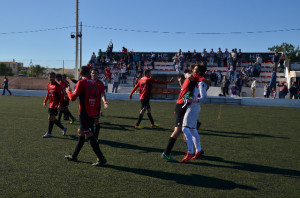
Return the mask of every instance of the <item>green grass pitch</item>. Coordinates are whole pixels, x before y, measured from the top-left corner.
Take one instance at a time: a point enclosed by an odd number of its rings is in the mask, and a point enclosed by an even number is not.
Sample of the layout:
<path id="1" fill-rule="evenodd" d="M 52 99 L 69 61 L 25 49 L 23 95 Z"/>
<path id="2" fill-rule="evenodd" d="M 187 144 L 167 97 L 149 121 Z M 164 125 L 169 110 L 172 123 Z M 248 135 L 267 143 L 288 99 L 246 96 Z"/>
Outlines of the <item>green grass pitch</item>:
<path id="1" fill-rule="evenodd" d="M 166 146 L 170 135 L 173 130 L 174 117 L 173 112 L 175 103 L 169 102 L 159 102 L 151 101 L 152 115 L 161 128 L 155 129 L 150 129 L 150 123 L 146 115 L 140 125 L 146 128 L 138 131 L 133 128 L 138 116 L 140 108 L 140 101 L 110 101 L 109 109 L 103 111 L 104 115 L 101 119 L 100 146 L 109 163 L 104 167 L 94 167 L 90 165 L 97 159 L 87 141 L 78 157 L 79 162 L 70 162 L 64 159 L 64 155 L 72 153 L 77 142 L 77 134 L 78 122 L 72 125 L 65 121 L 61 122 L 68 128 L 67 135 L 63 137 L 57 125 L 53 129 L 53 138 L 43 139 L 42 135 L 47 131 L 48 124 L 47 117 L 47 110 L 42 107 L 43 98 L 35 97 L 27 97 L 1 96 L 0 103 L 0 197 L 300 197 L 300 119 L 299 108 L 220 105 L 210 104 L 203 105 L 199 119 L 202 123 L 199 133 L 202 146 L 205 152 L 205 158 L 200 160 L 192 160 L 188 163 L 169 163 L 161 158 L 161 154 Z M 181 161 L 187 150 L 181 134 L 173 149 L 172 156 Z M 72 113 L 77 117 L 78 102 L 73 102 L 70 107 Z"/>

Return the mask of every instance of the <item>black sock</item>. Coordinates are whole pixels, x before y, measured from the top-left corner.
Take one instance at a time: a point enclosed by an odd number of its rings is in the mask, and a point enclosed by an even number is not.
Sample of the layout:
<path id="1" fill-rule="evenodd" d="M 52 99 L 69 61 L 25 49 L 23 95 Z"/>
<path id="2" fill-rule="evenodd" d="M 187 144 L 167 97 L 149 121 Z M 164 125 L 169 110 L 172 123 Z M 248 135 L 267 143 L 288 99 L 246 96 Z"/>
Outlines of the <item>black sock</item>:
<path id="1" fill-rule="evenodd" d="M 58 120 L 59 121 L 61 121 L 62 113 L 62 111 L 59 111 Z"/>
<path id="2" fill-rule="evenodd" d="M 51 134 L 52 132 L 53 127 L 54 123 L 54 121 L 49 121 L 48 129 L 48 133 Z"/>
<path id="3" fill-rule="evenodd" d="M 98 125 L 95 125 L 95 130 L 94 135 L 97 141 L 99 135 L 100 129 L 100 124 L 96 124 Z"/>
<path id="4" fill-rule="evenodd" d="M 67 110 L 67 112 L 69 116 L 73 121 L 74 119 L 74 118 L 72 114 L 71 114 L 69 110 Z"/>
<path id="5" fill-rule="evenodd" d="M 56 120 L 54 122 L 59 128 L 64 129 L 64 127 L 61 123 L 60 121 Z"/>
<path id="6" fill-rule="evenodd" d="M 136 124 L 136 126 L 139 126 L 143 118 L 143 115 L 145 114 L 139 114 L 138 121 Z"/>
<path id="7" fill-rule="evenodd" d="M 77 157 L 85 142 L 85 137 L 83 136 L 79 136 L 78 138 L 78 142 L 75 149 L 74 153 L 72 155 L 73 157 Z"/>
<path id="8" fill-rule="evenodd" d="M 165 153 L 166 155 L 170 155 L 172 149 L 176 141 L 176 138 L 174 138 L 170 137 L 169 142 L 165 150 Z"/>
<path id="9" fill-rule="evenodd" d="M 153 123 L 154 125 L 154 121 L 152 117 L 151 113 L 147 113 L 149 119 L 152 125 Z"/>
<path id="10" fill-rule="evenodd" d="M 92 147 L 95 154 L 97 155 L 98 159 L 103 160 L 104 158 L 104 157 L 100 149 L 99 144 L 98 144 L 96 139 L 95 136 L 91 136 L 89 139 L 91 147 Z"/>

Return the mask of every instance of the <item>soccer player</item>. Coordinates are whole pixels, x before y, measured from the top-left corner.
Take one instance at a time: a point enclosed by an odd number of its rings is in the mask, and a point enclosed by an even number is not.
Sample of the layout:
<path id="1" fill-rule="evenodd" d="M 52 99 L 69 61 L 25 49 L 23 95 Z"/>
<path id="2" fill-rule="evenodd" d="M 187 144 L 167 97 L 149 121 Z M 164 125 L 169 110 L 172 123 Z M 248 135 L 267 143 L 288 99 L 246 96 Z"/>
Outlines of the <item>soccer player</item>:
<path id="1" fill-rule="evenodd" d="M 204 67 L 199 65 L 195 65 L 192 70 L 192 74 L 190 77 L 186 78 L 181 88 L 181 89 L 177 102 L 175 106 L 175 125 L 174 130 L 169 139 L 168 145 L 167 146 L 165 150 L 162 154 L 162 157 L 168 161 L 173 162 L 177 162 L 177 160 L 171 157 L 170 153 L 178 137 L 182 131 L 182 128 L 183 118 L 187 108 L 186 101 L 188 101 L 184 99 L 185 95 L 189 92 L 192 92 L 197 82 L 202 81 L 203 81 L 203 77 L 199 75 L 199 67 Z"/>
<path id="2" fill-rule="evenodd" d="M 191 159 L 196 159 L 200 157 L 200 156 L 204 154 L 204 152 L 201 147 L 199 133 L 198 135 L 197 128 L 197 123 L 200 111 L 201 110 L 200 103 L 203 103 L 206 99 L 208 86 L 207 85 L 205 79 L 201 82 L 201 81 L 197 82 L 196 86 L 192 92 L 191 93 L 193 100 L 192 98 L 191 104 L 187 106 L 187 109 L 183 119 L 182 130 L 185 136 L 186 143 L 187 145 L 188 151 L 186 155 L 182 160 L 182 162 L 186 162 L 190 160 Z M 206 67 L 202 66 L 198 67 L 199 72 L 198 72 L 200 76 L 204 75 L 206 71 Z M 196 149 L 196 154 L 194 154 L 193 147 L 193 142 Z"/>
<path id="3" fill-rule="evenodd" d="M 3 91 L 2 95 L 5 95 L 5 90 L 7 90 L 11 96 L 12 94 L 8 88 L 8 79 L 5 75 L 4 77 L 4 81 L 2 85 L 3 85 Z"/>
<path id="4" fill-rule="evenodd" d="M 60 122 L 61 118 L 63 112 L 64 113 L 66 117 L 70 117 L 71 119 L 70 124 L 73 124 L 76 120 L 70 112 L 68 108 L 69 104 L 69 99 L 66 93 L 65 89 L 70 86 L 69 82 L 66 79 L 66 77 L 65 75 L 57 74 L 56 77 L 57 82 L 58 80 L 59 85 L 61 85 L 64 95 L 64 100 L 62 106 L 61 111 L 59 111 L 58 119 Z M 63 77 L 64 75 L 65 77 Z"/>
<path id="5" fill-rule="evenodd" d="M 55 74 L 56 73 L 52 72 L 48 75 L 50 83 L 47 84 L 47 94 L 44 100 L 43 106 L 46 107 L 47 102 L 49 99 L 49 107 L 48 111 L 49 115 L 48 120 L 49 120 L 48 131 L 43 137 L 43 138 L 47 138 L 52 137 L 52 133 L 53 125 L 55 124 L 60 128 L 62 129 L 62 134 L 65 135 L 67 130 L 67 128 L 62 125 L 59 120 L 56 119 L 56 117 L 59 109 L 60 110 L 61 110 L 61 106 L 63 102 L 64 98 L 62 87 L 55 81 Z"/>
<path id="6" fill-rule="evenodd" d="M 80 127 L 78 130 L 78 136 L 79 136 L 77 145 L 73 154 L 67 155 L 66 154 L 65 158 L 71 161 L 77 161 L 77 157 L 81 149 L 85 142 L 86 137 L 89 141 L 91 146 L 94 152 L 98 157 L 97 161 L 92 165 L 97 166 L 103 166 L 106 162 L 106 160 L 100 149 L 99 145 L 94 135 L 94 127 L 93 127 L 95 116 L 99 115 L 99 106 L 100 100 L 99 87 L 95 81 L 90 78 L 90 69 L 86 66 L 82 66 L 80 75 L 82 76 L 82 80 L 78 81 L 74 92 L 72 94 L 70 87 L 66 87 L 66 91 L 70 100 L 75 101 L 79 96 L 79 107 Z"/>
<path id="7" fill-rule="evenodd" d="M 152 78 L 151 77 L 151 70 L 148 69 L 144 71 L 144 77 L 141 78 L 135 86 L 130 94 L 129 99 L 132 99 L 132 95 L 136 90 L 139 86 L 140 91 L 141 109 L 138 119 L 138 120 L 135 126 L 135 129 L 140 129 L 144 128 L 140 126 L 140 122 L 142 121 L 144 113 L 147 111 L 147 114 L 149 119 L 151 123 L 151 128 L 159 127 L 159 125 L 155 123 L 151 114 L 151 109 L 149 101 L 150 101 L 151 94 L 152 84 L 165 84 L 173 82 L 173 78 L 172 78 L 168 81 L 158 81 Z"/>
<path id="8" fill-rule="evenodd" d="M 99 79 L 99 73 L 97 69 L 93 69 L 91 73 L 91 77 L 97 84 L 99 89 L 99 93 L 101 97 L 104 104 L 104 107 L 105 109 L 108 108 L 108 103 L 106 99 L 105 89 L 104 85 Z M 99 114 L 95 116 L 94 121 L 95 129 L 94 136 L 95 136 L 97 140 L 99 135 L 100 129 L 99 119 L 101 115 L 101 101 L 99 101 L 99 107 L 98 112 Z"/>

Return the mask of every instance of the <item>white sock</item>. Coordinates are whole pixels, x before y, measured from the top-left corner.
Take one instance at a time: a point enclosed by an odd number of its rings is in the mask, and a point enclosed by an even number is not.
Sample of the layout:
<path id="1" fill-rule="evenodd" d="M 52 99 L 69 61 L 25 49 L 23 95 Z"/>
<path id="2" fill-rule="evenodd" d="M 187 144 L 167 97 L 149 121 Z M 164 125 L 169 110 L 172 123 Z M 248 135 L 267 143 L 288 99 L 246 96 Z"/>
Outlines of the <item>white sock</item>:
<path id="1" fill-rule="evenodd" d="M 191 132 L 189 128 L 183 127 L 183 128 L 182 130 L 185 135 L 187 145 L 188 149 L 188 153 L 193 154 L 194 154 L 193 147 L 193 140 Z"/>
<path id="2" fill-rule="evenodd" d="M 190 129 L 190 130 L 192 137 L 196 150 L 196 152 L 200 152 L 202 149 L 200 142 L 200 138 L 197 130 L 195 129 Z"/>

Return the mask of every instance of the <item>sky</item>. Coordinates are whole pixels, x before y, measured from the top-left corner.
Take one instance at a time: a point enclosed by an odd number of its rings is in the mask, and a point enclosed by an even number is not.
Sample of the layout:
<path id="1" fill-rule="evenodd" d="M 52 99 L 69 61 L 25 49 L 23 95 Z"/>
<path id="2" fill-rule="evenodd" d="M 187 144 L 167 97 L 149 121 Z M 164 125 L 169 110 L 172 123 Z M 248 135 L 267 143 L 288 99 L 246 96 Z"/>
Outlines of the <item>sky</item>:
<path id="1" fill-rule="evenodd" d="M 123 45 L 130 50 L 148 52 L 177 52 L 179 48 L 183 51 L 202 51 L 204 47 L 209 50 L 213 47 L 215 51 L 220 47 L 224 52 L 224 49 L 240 48 L 245 52 L 267 52 L 269 47 L 286 42 L 296 46 L 300 45 L 300 11 L 300 1 L 296 0 L 246 0 L 205 0 L 153 0 L 149 1 L 137 0 L 112 0 L 108 1 L 96 0 L 79 0 L 79 20 L 83 23 L 82 38 L 82 61 L 83 65 L 87 64 L 93 52 L 97 53 L 100 48 L 105 51 L 111 39 L 114 44 L 114 51 L 120 51 Z M 75 32 L 76 16 L 76 0 L 0 0 L 1 5 L 0 20 L 0 61 L 10 61 L 23 62 L 27 67 L 32 59 L 32 64 L 52 68 L 75 68 L 75 39 L 70 39 L 70 33 Z"/>

